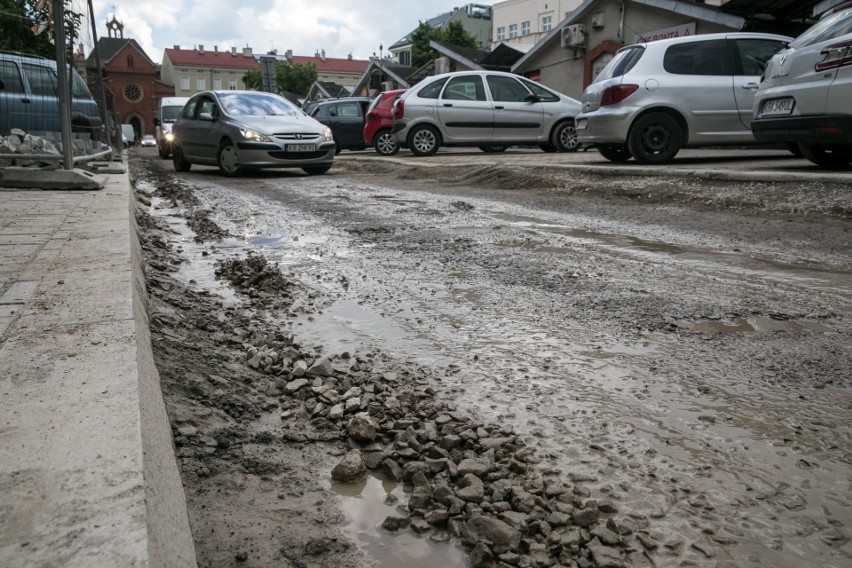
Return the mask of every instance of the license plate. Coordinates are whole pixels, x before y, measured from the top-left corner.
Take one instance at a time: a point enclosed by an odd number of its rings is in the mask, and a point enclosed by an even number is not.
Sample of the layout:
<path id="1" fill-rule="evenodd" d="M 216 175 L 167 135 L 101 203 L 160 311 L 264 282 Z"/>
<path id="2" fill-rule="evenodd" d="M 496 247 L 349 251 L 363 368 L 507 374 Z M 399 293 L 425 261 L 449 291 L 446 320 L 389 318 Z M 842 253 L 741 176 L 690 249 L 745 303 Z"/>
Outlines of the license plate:
<path id="1" fill-rule="evenodd" d="M 312 152 L 316 150 L 316 144 L 286 144 L 285 150 L 289 152 Z"/>
<path id="2" fill-rule="evenodd" d="M 587 119 L 581 119 L 576 122 L 575 129 L 578 130 L 585 130 L 587 127 Z"/>
<path id="3" fill-rule="evenodd" d="M 772 99 L 764 102 L 759 117 L 771 116 L 781 116 L 788 115 L 792 112 L 794 105 L 794 100 L 791 96 L 786 98 Z"/>

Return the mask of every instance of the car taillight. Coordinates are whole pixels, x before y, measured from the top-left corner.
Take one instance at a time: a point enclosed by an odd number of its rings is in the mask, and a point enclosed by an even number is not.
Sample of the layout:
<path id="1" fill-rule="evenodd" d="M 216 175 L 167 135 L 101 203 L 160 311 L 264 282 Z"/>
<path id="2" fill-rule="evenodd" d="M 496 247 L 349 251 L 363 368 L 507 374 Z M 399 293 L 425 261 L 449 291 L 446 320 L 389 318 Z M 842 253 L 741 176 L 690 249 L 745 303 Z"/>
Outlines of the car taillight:
<path id="1" fill-rule="evenodd" d="M 394 107 L 393 114 L 394 119 L 399 119 L 403 118 L 404 114 L 404 99 L 399 99 L 394 103 Z"/>
<path id="2" fill-rule="evenodd" d="M 852 65 L 852 41 L 847 41 L 840 43 L 831 45 L 824 48 L 820 53 L 824 56 L 823 60 L 815 64 L 815 70 L 818 72 L 850 65 Z"/>
<path id="3" fill-rule="evenodd" d="M 600 105 L 602 106 L 606 106 L 619 103 L 636 91 L 639 87 L 638 85 L 628 84 L 622 84 L 609 87 L 603 93 Z"/>

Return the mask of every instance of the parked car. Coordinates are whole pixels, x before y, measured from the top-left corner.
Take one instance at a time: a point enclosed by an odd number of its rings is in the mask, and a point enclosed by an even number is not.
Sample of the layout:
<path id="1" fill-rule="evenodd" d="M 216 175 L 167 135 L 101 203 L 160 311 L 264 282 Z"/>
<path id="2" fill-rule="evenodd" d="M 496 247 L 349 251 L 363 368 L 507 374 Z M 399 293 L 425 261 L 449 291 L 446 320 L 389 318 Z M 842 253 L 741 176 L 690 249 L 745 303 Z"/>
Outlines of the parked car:
<path id="1" fill-rule="evenodd" d="M 192 164 L 216 165 L 226 176 L 235 176 L 253 168 L 300 168 L 310 175 L 323 174 L 329 170 L 333 162 L 335 146 L 331 130 L 306 115 L 289 101 L 275 94 L 251 91 L 204 91 L 195 95 L 187 102 L 173 126 L 174 144 L 172 152 L 174 168 L 178 171 L 189 171 Z"/>
<path id="2" fill-rule="evenodd" d="M 121 137 L 122 135 L 122 142 L 124 149 L 129 149 L 130 145 L 131 145 L 130 141 L 124 133 L 122 132 Z"/>
<path id="3" fill-rule="evenodd" d="M 144 147 L 157 147 L 157 142 L 153 135 L 147 134 L 142 137 L 140 144 Z"/>
<path id="4" fill-rule="evenodd" d="M 438 75 L 407 91 L 395 102 L 393 132 L 397 142 L 409 148 L 417 156 L 433 155 L 441 146 L 478 146 L 484 151 L 503 151 L 510 145 L 538 145 L 545 151 L 575 151 L 579 148 L 573 121 L 580 109 L 580 102 L 527 79 L 508 73 L 492 71 L 463 71 Z"/>
<path id="5" fill-rule="evenodd" d="M 184 105 L 190 99 L 187 97 L 162 97 L 158 104 L 157 114 L 153 121 L 156 128 L 156 141 L 160 157 L 164 159 L 168 158 L 171 153 L 173 136 L 171 132 L 172 126 L 179 115 Z"/>
<path id="6" fill-rule="evenodd" d="M 30 56 L 0 50 L 0 126 L 0 135 L 6 135 L 15 127 L 30 133 L 61 132 L 57 90 L 58 80 L 56 62 L 42 57 Z M 73 68 L 69 68 L 71 87 L 71 99 L 70 104 L 72 132 L 89 134 L 95 140 L 100 139 L 102 123 L 97 105 L 84 81 Z"/>
<path id="7" fill-rule="evenodd" d="M 579 142 L 594 145 L 604 157 L 615 162 L 624 162 L 632 158 L 645 164 L 662 164 L 670 162 L 682 148 L 687 146 L 752 144 L 756 142 L 749 128 L 754 98 L 765 63 L 791 39 L 785 36 L 755 33 L 722 33 L 677 38 L 627 46 L 619 50 L 582 95 L 582 113 L 576 118 Z"/>
<path id="8" fill-rule="evenodd" d="M 363 132 L 367 108 L 371 105 L 371 99 L 364 97 L 351 97 L 326 101 L 319 101 L 310 114 L 313 118 L 331 128 L 337 148 L 338 153 L 342 150 L 362 150 L 368 147 L 363 138 Z"/>
<path id="9" fill-rule="evenodd" d="M 833 9 L 769 61 L 754 101 L 754 119 L 751 125 L 756 139 L 762 142 L 776 142 L 796 144 L 804 156 L 815 164 L 831 167 L 840 167 L 852 164 L 852 3 L 846 3 Z"/>
<path id="10" fill-rule="evenodd" d="M 381 155 L 390 156 L 398 152 L 399 146 L 393 134 L 393 104 L 406 90 L 402 89 L 382 92 L 378 94 L 371 104 L 367 111 L 366 120 L 363 131 L 363 139 L 368 146 L 373 146 L 376 152 Z"/>

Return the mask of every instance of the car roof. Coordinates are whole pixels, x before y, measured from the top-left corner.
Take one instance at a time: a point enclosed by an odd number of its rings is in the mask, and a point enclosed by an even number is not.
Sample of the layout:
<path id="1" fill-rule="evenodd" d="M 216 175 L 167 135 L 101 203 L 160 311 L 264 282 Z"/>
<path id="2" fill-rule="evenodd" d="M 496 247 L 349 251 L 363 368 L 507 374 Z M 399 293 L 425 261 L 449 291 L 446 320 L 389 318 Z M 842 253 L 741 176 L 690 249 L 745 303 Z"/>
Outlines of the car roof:
<path id="1" fill-rule="evenodd" d="M 369 97 L 358 96 L 360 97 L 343 97 L 331 99 L 323 99 L 315 101 L 311 101 L 319 105 L 324 105 L 343 101 L 346 102 L 368 102 L 373 100 Z"/>

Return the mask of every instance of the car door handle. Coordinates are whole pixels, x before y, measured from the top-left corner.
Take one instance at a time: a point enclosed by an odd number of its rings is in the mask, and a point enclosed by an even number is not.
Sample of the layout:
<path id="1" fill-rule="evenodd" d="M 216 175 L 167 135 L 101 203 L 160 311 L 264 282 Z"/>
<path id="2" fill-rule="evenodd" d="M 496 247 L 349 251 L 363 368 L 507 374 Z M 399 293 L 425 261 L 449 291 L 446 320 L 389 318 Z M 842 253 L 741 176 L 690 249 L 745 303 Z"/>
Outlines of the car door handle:
<path id="1" fill-rule="evenodd" d="M 29 104 L 31 103 L 31 99 L 27 98 L 23 98 L 22 97 L 21 102 L 25 104 Z"/>
<path id="2" fill-rule="evenodd" d="M 747 83 L 742 85 L 742 89 L 749 90 L 756 90 L 760 87 L 758 83 Z"/>
<path id="3" fill-rule="evenodd" d="M 502 106 L 495 106 L 494 108 L 497 110 L 502 110 L 506 107 Z"/>
<path id="4" fill-rule="evenodd" d="M 446 107 L 453 107 L 453 104 L 448 103 L 444 103 L 443 106 Z"/>

